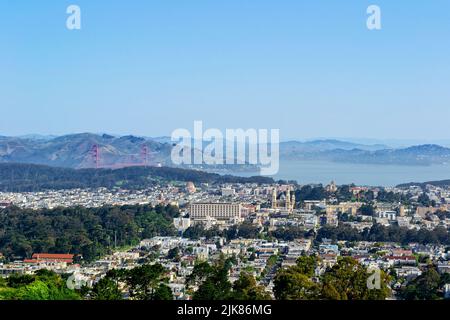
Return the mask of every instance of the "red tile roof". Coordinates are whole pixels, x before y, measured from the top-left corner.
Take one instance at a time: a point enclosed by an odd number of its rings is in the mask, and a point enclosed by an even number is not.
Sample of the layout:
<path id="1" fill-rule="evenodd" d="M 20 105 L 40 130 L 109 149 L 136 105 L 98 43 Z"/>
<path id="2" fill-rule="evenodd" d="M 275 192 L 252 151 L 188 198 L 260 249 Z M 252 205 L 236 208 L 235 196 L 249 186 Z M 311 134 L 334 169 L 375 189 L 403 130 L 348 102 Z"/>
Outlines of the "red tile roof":
<path id="1" fill-rule="evenodd" d="M 73 254 L 56 254 L 40 253 L 36 253 L 31 257 L 34 259 L 68 259 L 72 260 L 74 256 Z"/>
<path id="2" fill-rule="evenodd" d="M 392 260 L 402 260 L 411 261 L 416 260 L 414 256 L 388 256 L 387 259 Z"/>
<path id="3" fill-rule="evenodd" d="M 35 263 L 39 261 L 32 259 L 31 259 L 26 259 L 22 262 L 27 263 Z"/>
<path id="4" fill-rule="evenodd" d="M 73 263 L 73 261 L 74 255 L 70 254 L 56 254 L 40 253 L 36 253 L 32 255 L 32 259 L 25 259 L 24 262 L 27 263 L 52 262 L 60 262 Z"/>

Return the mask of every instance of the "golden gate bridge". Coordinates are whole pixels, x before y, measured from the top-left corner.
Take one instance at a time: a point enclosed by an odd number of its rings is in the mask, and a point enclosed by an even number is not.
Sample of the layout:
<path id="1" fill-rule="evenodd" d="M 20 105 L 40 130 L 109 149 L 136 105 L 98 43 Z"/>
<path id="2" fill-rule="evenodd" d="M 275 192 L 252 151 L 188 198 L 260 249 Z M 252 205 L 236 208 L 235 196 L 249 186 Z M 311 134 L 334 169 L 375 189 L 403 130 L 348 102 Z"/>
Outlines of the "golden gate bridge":
<path id="1" fill-rule="evenodd" d="M 110 164 L 104 163 L 101 156 L 101 149 L 98 144 L 94 144 L 91 149 L 89 153 L 89 163 L 88 167 L 99 169 L 105 168 L 110 169 L 118 169 L 128 167 L 134 167 L 151 166 L 150 159 L 150 154 L 148 146 L 145 144 L 142 145 L 139 154 L 128 154 L 124 156 L 124 161 L 114 163 Z"/>

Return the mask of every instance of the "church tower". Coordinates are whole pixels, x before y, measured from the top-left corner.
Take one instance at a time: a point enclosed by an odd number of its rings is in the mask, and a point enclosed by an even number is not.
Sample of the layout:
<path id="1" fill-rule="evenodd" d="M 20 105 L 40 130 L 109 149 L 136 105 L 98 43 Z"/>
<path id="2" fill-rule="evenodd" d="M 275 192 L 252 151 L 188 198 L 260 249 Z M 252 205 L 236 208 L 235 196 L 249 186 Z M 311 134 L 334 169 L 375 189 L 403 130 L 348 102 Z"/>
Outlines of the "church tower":
<path id="1" fill-rule="evenodd" d="M 290 196 L 291 198 L 290 192 L 290 188 L 289 186 L 286 192 L 286 210 L 290 210 L 291 205 L 290 202 Z"/>
<path id="2" fill-rule="evenodd" d="M 296 198 L 295 197 L 295 192 L 293 192 L 291 200 L 291 208 L 292 210 L 295 209 Z"/>
<path id="3" fill-rule="evenodd" d="M 277 192 L 276 188 L 273 189 L 272 200 L 272 209 L 276 209 L 277 207 Z"/>

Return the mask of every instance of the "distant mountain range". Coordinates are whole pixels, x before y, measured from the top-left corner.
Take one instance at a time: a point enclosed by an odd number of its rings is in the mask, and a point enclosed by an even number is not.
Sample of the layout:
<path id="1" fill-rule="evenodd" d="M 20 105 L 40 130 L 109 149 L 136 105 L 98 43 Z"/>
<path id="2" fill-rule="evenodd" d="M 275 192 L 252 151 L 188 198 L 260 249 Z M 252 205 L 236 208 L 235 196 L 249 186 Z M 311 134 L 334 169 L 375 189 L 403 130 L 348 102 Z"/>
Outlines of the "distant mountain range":
<path id="1" fill-rule="evenodd" d="M 150 139 L 133 136 L 124 136 L 118 137 L 105 134 L 102 135 L 87 133 L 77 134 L 54 137 L 29 136 L 25 137 L 0 137 L 0 162 L 28 163 L 55 166 L 59 167 L 82 168 L 109 167 L 120 166 L 124 167 L 159 163 L 163 165 L 169 165 L 171 146 L 170 144 L 157 142 Z"/>
<path id="2" fill-rule="evenodd" d="M 155 138 L 130 136 L 117 136 L 106 134 L 83 133 L 60 136 L 50 136 L 30 135 L 18 137 L 10 137 L 0 136 L 0 163 L 26 163 L 73 168 L 119 168 L 133 166 L 150 165 L 173 166 L 170 156 L 173 145 L 169 137 L 161 137 Z M 304 142 L 292 141 L 280 142 L 280 154 L 281 160 L 314 160 L 351 163 L 419 165 L 446 164 L 450 163 L 450 149 L 439 145 L 430 144 L 413 146 L 405 148 L 394 148 L 381 144 L 363 144 L 337 140 L 324 139 Z"/>
<path id="3" fill-rule="evenodd" d="M 424 190 L 427 185 L 431 185 L 437 187 L 449 187 L 450 185 L 450 180 L 446 179 L 448 180 L 429 181 L 427 182 L 413 182 L 397 185 L 398 188 L 408 188 L 412 186 L 415 186 L 420 187 Z"/>
<path id="4" fill-rule="evenodd" d="M 285 143 L 280 144 L 280 155 L 281 159 L 301 160 L 319 160 L 336 162 L 351 163 L 376 164 L 385 165 L 391 164 L 394 165 L 417 165 L 450 164 L 450 148 L 446 148 L 438 145 L 428 144 L 396 149 L 390 148 L 386 148 L 381 145 L 355 145 L 353 148 L 351 143 L 336 143 L 337 148 L 332 148 L 333 144 L 328 141 L 328 144 L 322 141 L 312 145 L 317 149 L 312 148 L 307 144 L 297 143 Z M 316 145 L 323 145 L 327 148 L 320 148 Z M 285 145 L 289 144 L 289 148 Z"/>
<path id="5" fill-rule="evenodd" d="M 339 149 L 344 150 L 351 150 L 356 149 L 368 151 L 373 151 L 385 149 L 389 148 L 388 146 L 380 144 L 375 144 L 371 145 L 359 144 L 345 141 L 330 139 L 325 139 L 321 140 L 315 140 L 303 142 L 296 141 L 280 142 L 280 151 L 283 151 L 283 153 L 291 153 L 295 154 L 302 153 L 312 153 L 317 152 L 330 151 Z"/>

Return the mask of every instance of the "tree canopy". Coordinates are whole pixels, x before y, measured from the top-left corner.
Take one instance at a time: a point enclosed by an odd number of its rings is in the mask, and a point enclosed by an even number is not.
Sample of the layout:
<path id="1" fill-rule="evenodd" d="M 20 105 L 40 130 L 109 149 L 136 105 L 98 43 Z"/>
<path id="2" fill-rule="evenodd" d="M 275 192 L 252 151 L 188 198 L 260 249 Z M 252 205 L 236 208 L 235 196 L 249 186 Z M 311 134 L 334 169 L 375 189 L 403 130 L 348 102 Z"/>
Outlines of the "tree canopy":
<path id="1" fill-rule="evenodd" d="M 0 216 L 0 250 L 7 259 L 26 258 L 37 252 L 54 253 L 69 253 L 82 256 L 85 261 L 91 261 L 109 253 L 116 245 L 121 246 L 137 244 L 142 239 L 159 235 L 164 236 L 175 235 L 176 233 L 171 220 L 178 215 L 178 208 L 170 206 L 160 206 L 152 207 L 148 205 L 141 206 L 113 206 L 98 208 L 85 208 L 79 207 L 35 210 L 23 209 L 12 207 L 5 209 Z"/>
<path id="2" fill-rule="evenodd" d="M 389 280 L 386 274 L 380 270 L 380 288 L 370 289 L 367 284 L 367 280 L 370 275 L 367 269 L 352 258 L 348 257 L 341 258 L 333 267 L 328 269 L 319 277 L 315 275 L 315 270 L 318 265 L 318 258 L 314 256 L 303 256 L 298 259 L 296 266 L 280 269 L 277 273 L 274 283 L 274 293 L 276 298 L 282 300 L 316 300 L 320 299 L 331 300 L 384 300 L 391 294 L 387 284 Z"/>

